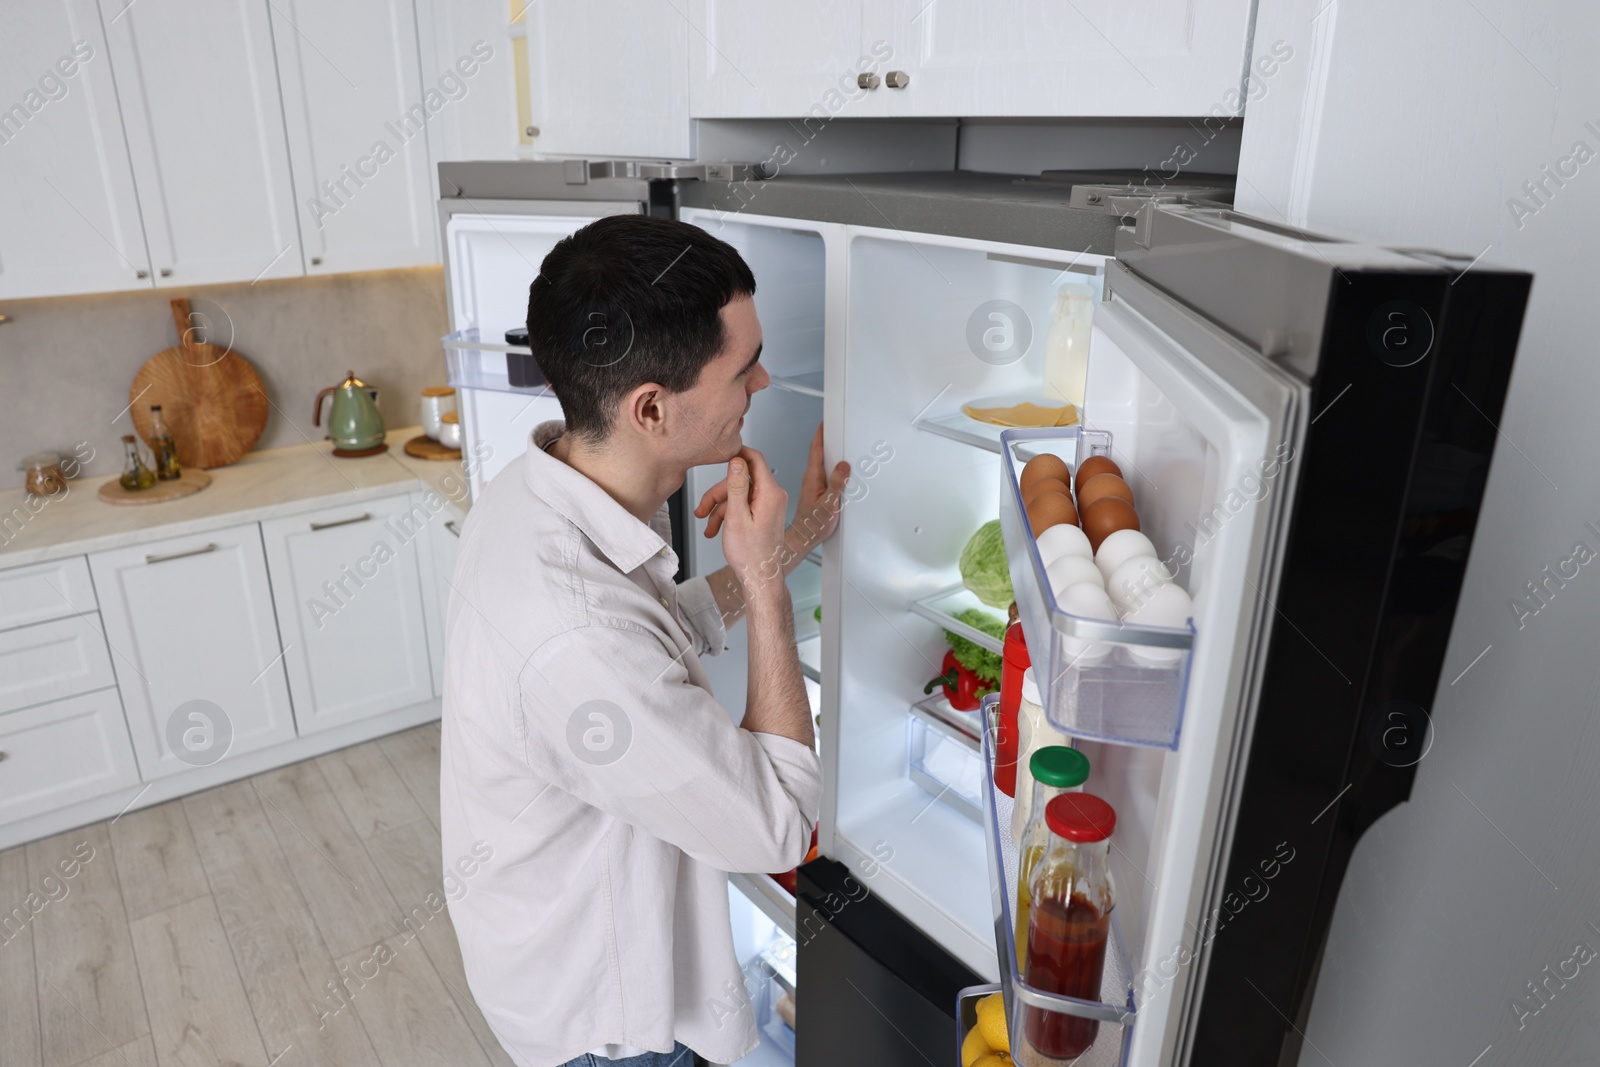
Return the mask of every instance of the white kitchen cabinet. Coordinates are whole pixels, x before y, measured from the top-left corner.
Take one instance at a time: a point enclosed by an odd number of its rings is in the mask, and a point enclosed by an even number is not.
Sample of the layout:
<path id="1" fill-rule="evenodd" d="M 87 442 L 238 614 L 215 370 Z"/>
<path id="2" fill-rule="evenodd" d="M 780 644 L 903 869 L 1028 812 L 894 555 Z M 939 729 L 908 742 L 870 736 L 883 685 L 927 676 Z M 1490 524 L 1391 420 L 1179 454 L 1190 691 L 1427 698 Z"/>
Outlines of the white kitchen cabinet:
<path id="1" fill-rule="evenodd" d="M 298 730 L 303 735 L 432 699 L 433 693 L 419 572 L 419 543 L 426 525 L 426 514 L 413 514 L 409 496 L 399 495 L 264 521 L 262 529 Z"/>
<path id="2" fill-rule="evenodd" d="M 862 0 L 840 0 L 818 4 L 766 4 L 757 17 L 747 8 L 719 0 L 692 0 L 686 7 L 687 16 L 701 32 L 692 34 L 689 42 L 691 113 L 695 118 L 780 117 L 845 114 L 844 101 L 865 97 L 855 82 L 864 58 L 869 71 L 874 58 L 862 47 Z"/>
<path id="3" fill-rule="evenodd" d="M 308 275 L 425 265 L 438 262 L 434 197 L 429 174 L 428 125 L 468 93 L 480 62 L 468 53 L 462 71 L 449 67 L 424 86 L 419 62 L 416 24 L 411 0 L 343 0 L 335 4 L 290 0 L 276 0 L 273 25 L 299 226 Z"/>
<path id="4" fill-rule="evenodd" d="M 586 155 L 655 158 L 688 158 L 693 154 L 689 104 L 689 45 L 691 30 L 683 8 L 675 2 L 641 4 L 624 0 L 543 0 L 527 8 L 529 78 L 537 151 L 545 155 Z"/>
<path id="5" fill-rule="evenodd" d="M 0 715 L 0 825 L 97 797 L 138 783 L 139 774 L 117 690 L 113 687 Z"/>
<path id="6" fill-rule="evenodd" d="M 142 777 L 146 781 L 294 739 L 294 726 L 259 528 L 252 523 L 95 553 L 89 557 L 110 651 Z"/>
<path id="7" fill-rule="evenodd" d="M 0 630 L 36 623 L 97 610 L 97 604 L 86 560 L 83 556 L 72 556 L 52 561 L 0 570 Z"/>
<path id="8" fill-rule="evenodd" d="M 466 513 L 436 493 L 426 494 L 412 494 L 413 503 L 426 505 L 427 500 L 442 502 L 442 506 L 430 515 L 427 528 L 427 548 L 420 554 L 422 591 L 434 695 L 443 697 L 444 626 L 462 526 Z"/>
<path id="9" fill-rule="evenodd" d="M 115 681 L 98 614 L 91 612 L 0 632 L 0 713 L 114 685 Z"/>
<path id="10" fill-rule="evenodd" d="M 175 287 L 296 276 L 304 273 L 274 52 L 274 36 L 282 49 L 297 32 L 275 5 L 249 0 L 197 4 L 183 0 L 101 0 L 100 4 L 156 286 Z M 338 64 L 345 54 L 345 41 L 313 41 L 323 63 Z"/>
<path id="11" fill-rule="evenodd" d="M 33 0 L 6 6 L 4 40 L 0 42 L 0 204 L 0 299 L 146 288 L 152 286 L 150 265 L 107 46 L 94 0 Z"/>

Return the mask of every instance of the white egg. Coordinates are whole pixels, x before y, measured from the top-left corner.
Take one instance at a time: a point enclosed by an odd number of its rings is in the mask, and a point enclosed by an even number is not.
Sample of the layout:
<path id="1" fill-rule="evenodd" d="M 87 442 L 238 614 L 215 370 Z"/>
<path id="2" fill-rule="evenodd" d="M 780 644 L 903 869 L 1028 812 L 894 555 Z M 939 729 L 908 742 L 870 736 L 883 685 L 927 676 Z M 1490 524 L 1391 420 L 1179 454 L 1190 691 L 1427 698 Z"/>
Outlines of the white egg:
<path id="1" fill-rule="evenodd" d="M 1038 549 L 1043 565 L 1047 568 L 1056 560 L 1068 554 L 1093 559 L 1093 552 L 1088 538 L 1079 526 L 1068 523 L 1061 523 L 1046 529 L 1037 539 Z"/>
<path id="2" fill-rule="evenodd" d="M 1157 556 L 1155 546 L 1147 536 L 1138 530 L 1126 529 L 1113 532 L 1104 538 L 1094 559 L 1108 584 L 1117 568 L 1130 559 L 1142 556 Z"/>
<path id="3" fill-rule="evenodd" d="M 1066 555 L 1057 559 L 1047 567 L 1046 572 L 1050 587 L 1059 600 L 1062 591 L 1075 584 L 1088 582 L 1103 589 L 1103 579 L 1092 560 L 1079 555 Z"/>
<path id="4" fill-rule="evenodd" d="M 1107 591 L 1113 603 L 1124 618 L 1133 611 L 1157 589 L 1172 582 L 1173 575 L 1153 556 L 1136 556 L 1125 561 L 1113 572 L 1107 584 Z"/>
<path id="5" fill-rule="evenodd" d="M 1132 611 L 1124 615 L 1124 621 L 1134 624 L 1179 629 L 1185 628 L 1193 613 L 1193 603 L 1188 594 L 1176 584 L 1167 584 L 1156 589 Z M 1128 645 L 1129 654 L 1138 662 L 1151 666 L 1169 667 L 1183 658 L 1185 650 Z"/>
<path id="6" fill-rule="evenodd" d="M 1063 611 L 1078 617 L 1111 621 L 1117 618 L 1115 607 L 1097 582 L 1080 582 L 1067 587 L 1057 597 Z M 1112 646 L 1106 642 L 1062 634 L 1062 647 L 1067 661 L 1066 668 L 1094 666 L 1102 662 L 1111 654 Z"/>

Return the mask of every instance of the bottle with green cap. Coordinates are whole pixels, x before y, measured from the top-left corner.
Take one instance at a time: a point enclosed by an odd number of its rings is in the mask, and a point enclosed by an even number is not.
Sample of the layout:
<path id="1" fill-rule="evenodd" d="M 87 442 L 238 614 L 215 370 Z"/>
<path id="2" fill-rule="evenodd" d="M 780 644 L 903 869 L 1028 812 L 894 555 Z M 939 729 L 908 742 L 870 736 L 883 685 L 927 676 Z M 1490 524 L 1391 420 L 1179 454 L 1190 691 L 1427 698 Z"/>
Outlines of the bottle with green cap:
<path id="1" fill-rule="evenodd" d="M 1015 921 L 1016 952 L 1019 972 L 1024 969 L 1031 905 L 1029 886 L 1033 870 L 1048 846 L 1050 833 L 1045 821 L 1045 812 L 1050 800 L 1065 793 L 1080 791 L 1089 776 L 1090 766 L 1087 757 L 1077 749 L 1061 746 L 1046 746 L 1036 750 L 1030 758 L 1028 768 L 1032 778 L 1031 812 L 1022 836 L 1014 840 L 1018 858 L 1017 895 Z"/>

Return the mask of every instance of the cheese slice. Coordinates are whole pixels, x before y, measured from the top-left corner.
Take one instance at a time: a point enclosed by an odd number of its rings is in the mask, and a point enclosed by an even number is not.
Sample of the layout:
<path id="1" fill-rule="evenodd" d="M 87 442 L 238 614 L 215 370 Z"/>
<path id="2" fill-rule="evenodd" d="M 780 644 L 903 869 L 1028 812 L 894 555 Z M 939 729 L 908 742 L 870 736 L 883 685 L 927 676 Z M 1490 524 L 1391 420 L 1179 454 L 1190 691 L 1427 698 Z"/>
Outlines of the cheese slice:
<path id="1" fill-rule="evenodd" d="M 961 410 L 969 417 L 977 421 L 1009 428 L 1039 428 L 1069 426 L 1078 422 L 1078 414 L 1074 406 L 1069 404 L 1058 407 L 1047 407 L 1026 402 L 1008 406 L 981 408 L 964 404 Z"/>

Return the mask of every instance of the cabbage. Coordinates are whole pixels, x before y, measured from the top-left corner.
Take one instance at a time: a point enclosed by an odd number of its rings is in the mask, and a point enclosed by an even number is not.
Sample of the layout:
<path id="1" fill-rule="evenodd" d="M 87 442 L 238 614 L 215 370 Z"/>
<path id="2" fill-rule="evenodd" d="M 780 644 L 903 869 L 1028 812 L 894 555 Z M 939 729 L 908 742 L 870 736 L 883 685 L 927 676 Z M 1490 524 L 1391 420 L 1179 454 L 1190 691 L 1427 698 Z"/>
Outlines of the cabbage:
<path id="1" fill-rule="evenodd" d="M 983 525 L 966 544 L 960 556 L 959 565 L 963 585 L 989 607 L 1005 609 L 1015 600 L 999 520 L 992 520 Z"/>

